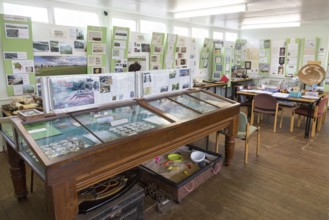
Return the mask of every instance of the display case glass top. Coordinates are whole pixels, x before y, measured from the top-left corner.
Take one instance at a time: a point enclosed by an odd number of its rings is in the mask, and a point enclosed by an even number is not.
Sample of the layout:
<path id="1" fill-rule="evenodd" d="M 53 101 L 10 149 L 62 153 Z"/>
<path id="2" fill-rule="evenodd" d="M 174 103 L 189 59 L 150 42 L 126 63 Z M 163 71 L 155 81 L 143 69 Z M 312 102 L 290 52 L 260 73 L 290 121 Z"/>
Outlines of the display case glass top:
<path id="1" fill-rule="evenodd" d="M 195 97 L 199 99 L 212 104 L 221 108 L 229 106 L 233 104 L 229 102 L 212 95 L 205 93 L 207 92 L 199 91 L 201 92 L 191 93 L 190 94 L 190 95 Z"/>
<path id="2" fill-rule="evenodd" d="M 58 157 L 90 147 L 102 142 L 95 137 L 91 138 L 93 135 L 87 130 L 78 122 L 69 116 L 64 117 L 45 121 L 29 123 L 24 124 L 23 126 L 36 142 L 41 150 L 45 153 L 46 156 L 50 159 Z"/>
<path id="3" fill-rule="evenodd" d="M 181 95 L 172 97 L 170 98 L 176 101 L 193 109 L 202 113 L 205 113 L 217 110 L 219 108 L 215 106 L 214 106 L 192 96 L 186 95 L 187 94 L 183 94 Z"/>
<path id="4" fill-rule="evenodd" d="M 200 115 L 200 113 L 194 111 L 186 107 L 171 100 L 167 98 L 162 98 L 154 101 L 150 101 L 147 103 L 161 110 L 162 111 L 167 113 L 175 117 L 180 120 L 192 119 Z"/>
<path id="5" fill-rule="evenodd" d="M 164 125 L 171 124 L 168 121 L 147 110 L 139 105 L 135 104 L 129 106 L 107 109 L 100 111 L 96 111 L 74 115 L 77 121 L 78 121 L 85 126 L 97 137 L 104 142 L 112 141 L 119 138 L 130 136 Z"/>

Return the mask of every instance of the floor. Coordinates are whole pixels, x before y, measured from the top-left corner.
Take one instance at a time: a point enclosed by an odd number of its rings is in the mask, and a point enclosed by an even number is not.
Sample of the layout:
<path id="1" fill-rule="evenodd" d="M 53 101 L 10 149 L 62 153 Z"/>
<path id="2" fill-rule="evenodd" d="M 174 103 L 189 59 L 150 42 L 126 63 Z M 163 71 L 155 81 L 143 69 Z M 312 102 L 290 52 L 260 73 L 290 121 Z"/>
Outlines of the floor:
<path id="1" fill-rule="evenodd" d="M 274 134 L 272 130 L 273 118 L 265 115 L 261 125 L 261 146 L 260 155 L 257 159 L 255 152 L 256 134 L 251 137 L 248 166 L 243 164 L 244 149 L 244 142 L 237 140 L 234 158 L 234 164 L 228 167 L 224 167 L 220 173 L 214 176 L 184 199 L 180 204 L 173 204 L 171 208 L 163 214 L 153 213 L 147 216 L 146 220 L 156 219 L 164 220 L 225 219 L 235 220 L 246 219 L 274 219 L 283 220 L 287 219 L 310 220 L 329 220 L 329 127 L 328 118 L 320 133 L 317 133 L 314 139 L 304 139 L 304 122 L 300 128 L 296 128 L 294 133 L 289 133 L 289 113 L 285 114 L 283 127 Z M 15 200 L 5 155 L 0 153 L 0 220 L 7 220 L 37 220 L 47 219 L 43 184 L 37 177 L 35 181 L 35 192 L 29 194 L 28 199 L 19 203 Z"/>

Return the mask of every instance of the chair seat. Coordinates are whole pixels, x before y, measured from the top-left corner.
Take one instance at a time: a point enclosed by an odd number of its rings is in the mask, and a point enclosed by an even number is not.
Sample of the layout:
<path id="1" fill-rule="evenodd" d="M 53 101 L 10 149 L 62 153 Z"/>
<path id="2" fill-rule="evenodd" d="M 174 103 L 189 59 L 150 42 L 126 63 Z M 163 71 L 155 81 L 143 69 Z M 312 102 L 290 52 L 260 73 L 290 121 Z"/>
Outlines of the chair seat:
<path id="1" fill-rule="evenodd" d="M 295 113 L 300 115 L 305 116 L 307 117 L 308 115 L 308 109 L 303 107 L 300 107 L 294 110 Z M 314 110 L 312 110 L 311 115 L 312 118 L 314 114 Z"/>
<path id="2" fill-rule="evenodd" d="M 260 113 L 267 114 L 275 115 L 275 111 L 271 110 L 264 109 L 258 108 L 254 108 L 254 112 Z M 278 111 L 282 111 L 282 108 L 280 107 L 279 106 Z"/>
<path id="3" fill-rule="evenodd" d="M 238 138 L 244 140 L 245 140 L 246 136 L 246 132 L 239 131 L 236 136 L 236 138 Z M 258 128 L 252 125 L 249 125 L 249 135 L 250 135 L 256 131 L 257 131 Z"/>

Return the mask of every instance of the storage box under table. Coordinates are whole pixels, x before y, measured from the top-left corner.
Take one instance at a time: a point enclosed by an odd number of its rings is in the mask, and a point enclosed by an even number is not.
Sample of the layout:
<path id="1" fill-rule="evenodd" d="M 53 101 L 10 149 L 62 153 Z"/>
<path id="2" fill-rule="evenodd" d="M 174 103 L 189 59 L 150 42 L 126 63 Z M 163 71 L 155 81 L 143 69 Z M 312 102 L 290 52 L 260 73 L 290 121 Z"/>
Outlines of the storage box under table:
<path id="1" fill-rule="evenodd" d="M 146 184 L 156 183 L 157 187 L 170 195 L 174 201 L 180 203 L 182 199 L 197 188 L 207 180 L 221 170 L 222 166 L 222 155 L 211 152 L 192 146 L 183 146 L 177 150 L 155 158 L 142 164 L 141 167 L 146 172 L 143 172 L 140 181 Z M 203 151 L 206 155 L 207 162 L 199 163 L 195 163 L 190 159 L 190 155 L 193 150 Z M 181 154 L 183 158 L 182 161 L 169 161 L 167 158 L 170 153 L 176 153 Z"/>
<path id="2" fill-rule="evenodd" d="M 144 212 L 144 189 L 138 185 L 136 183 L 132 188 L 116 199 L 86 214 L 79 214 L 76 220 L 134 220 L 144 220 L 143 210 Z"/>

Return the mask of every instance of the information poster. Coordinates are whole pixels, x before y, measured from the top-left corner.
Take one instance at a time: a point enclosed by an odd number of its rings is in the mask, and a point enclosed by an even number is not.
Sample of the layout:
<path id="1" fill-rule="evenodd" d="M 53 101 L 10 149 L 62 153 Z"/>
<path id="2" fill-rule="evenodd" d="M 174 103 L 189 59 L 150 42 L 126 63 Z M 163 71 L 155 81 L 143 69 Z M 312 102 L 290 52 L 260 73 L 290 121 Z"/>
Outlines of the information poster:
<path id="1" fill-rule="evenodd" d="M 318 59 L 318 51 L 320 38 L 303 38 L 301 41 L 301 63 L 301 67 L 305 65 L 310 61 L 317 61 Z"/>
<path id="2" fill-rule="evenodd" d="M 246 55 L 246 51 L 247 41 L 242 39 L 237 39 L 235 43 L 234 61 L 234 66 L 237 68 L 244 68 L 245 66 Z"/>
<path id="3" fill-rule="evenodd" d="M 293 39 L 287 39 L 286 42 L 286 52 L 285 71 L 285 76 L 287 76 L 292 77 L 297 75 L 299 70 L 300 50 L 301 41 L 299 38 L 295 38 Z"/>
<path id="4" fill-rule="evenodd" d="M 212 72 L 212 79 L 219 81 L 224 72 L 224 66 L 223 68 L 224 62 L 224 41 L 220 40 L 213 40 L 213 53 Z"/>
<path id="5" fill-rule="evenodd" d="M 95 105 L 105 104 L 117 101 L 121 101 L 136 98 L 135 77 L 135 73 L 131 72 L 127 73 L 113 73 L 93 75 L 83 75 L 57 76 L 49 77 L 48 80 L 50 87 L 50 95 L 52 98 L 50 105 L 50 109 L 55 110 L 66 110 L 69 108 L 90 108 Z"/>
<path id="6" fill-rule="evenodd" d="M 147 96 L 151 96 L 156 95 L 167 92 L 172 92 L 176 91 L 185 90 L 191 88 L 191 75 L 189 69 L 174 69 L 170 70 L 166 70 L 152 71 L 142 72 L 141 81 L 142 79 L 142 96 L 146 97 Z"/>
<path id="7" fill-rule="evenodd" d="M 129 38 L 129 43 L 128 54 L 146 53 L 150 53 L 150 35 L 148 34 L 133 32 L 131 32 Z"/>
<path id="8" fill-rule="evenodd" d="M 167 36 L 165 47 L 164 58 L 165 56 L 164 65 L 164 69 L 170 69 L 174 68 L 175 64 L 175 52 L 177 51 L 176 42 L 177 44 L 177 39 L 178 35 L 176 34 L 172 34 L 168 33 Z M 177 64 L 177 61 L 176 62 Z"/>
<path id="9" fill-rule="evenodd" d="M 223 72 L 228 79 L 231 79 L 232 68 L 231 68 L 234 62 L 234 42 L 230 41 L 225 41 L 224 44 L 224 50 L 223 67 Z M 229 88 L 231 85 L 231 80 L 229 80 L 228 85 Z"/>
<path id="10" fill-rule="evenodd" d="M 88 26 L 87 29 L 87 56 L 88 74 L 99 74 L 109 72 L 106 68 L 106 62 L 107 56 L 106 52 L 107 32 L 107 28 L 105 27 Z"/>
<path id="11" fill-rule="evenodd" d="M 129 33 L 129 28 L 113 26 L 112 42 L 111 49 L 112 50 L 111 57 L 111 72 L 127 72 L 128 70 L 128 61 L 127 63 L 128 53 Z"/>
<path id="12" fill-rule="evenodd" d="M 285 46 L 286 42 L 283 40 L 274 40 L 276 41 L 272 41 L 271 58 L 271 66 L 270 71 L 271 75 L 280 77 L 284 77 L 285 68 L 286 56 L 286 50 Z"/>
<path id="13" fill-rule="evenodd" d="M 19 95 L 35 93 L 35 85 L 36 83 L 35 79 L 34 56 L 33 51 L 32 32 L 32 28 L 31 19 L 27 17 L 0 14 L 1 38 L 1 42 L 4 60 L 4 72 L 6 80 L 7 92 L 8 96 L 12 96 Z"/>
<path id="14" fill-rule="evenodd" d="M 267 39 L 266 40 L 262 40 L 260 41 L 259 58 L 259 74 L 268 74 L 270 73 L 271 63 L 271 40 Z"/>
<path id="15" fill-rule="evenodd" d="M 150 62 L 150 70 L 158 70 L 163 69 L 164 46 L 165 38 L 165 33 L 163 33 L 153 32 L 152 35 L 151 43 Z"/>

